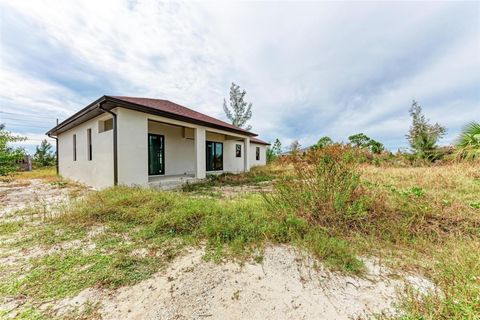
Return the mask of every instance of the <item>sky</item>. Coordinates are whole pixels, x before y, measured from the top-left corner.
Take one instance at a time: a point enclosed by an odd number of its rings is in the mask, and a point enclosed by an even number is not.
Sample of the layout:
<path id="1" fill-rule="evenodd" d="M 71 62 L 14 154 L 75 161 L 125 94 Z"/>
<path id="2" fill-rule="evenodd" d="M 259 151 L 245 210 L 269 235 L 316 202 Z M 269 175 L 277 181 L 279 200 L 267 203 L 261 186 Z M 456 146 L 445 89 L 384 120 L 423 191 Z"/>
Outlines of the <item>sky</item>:
<path id="1" fill-rule="evenodd" d="M 447 127 L 447 133 L 441 144 L 453 143 L 466 122 L 480 121 L 480 2 L 277 2 L 212 2 L 104 1 L 33 1 L 0 0 L 0 123 L 5 123 L 8 130 L 30 138 L 21 144 L 31 153 L 44 137 L 44 133 L 55 125 L 57 118 L 61 121 L 103 95 L 136 96 L 167 99 L 226 121 L 222 107 L 223 99 L 228 97 L 229 87 L 233 81 L 247 91 L 246 101 L 253 103 L 252 131 L 268 142 L 279 137 L 284 147 L 297 139 L 303 147 L 310 145 L 326 134 L 336 141 L 346 141 L 349 135 L 361 132 L 383 143 L 390 151 L 409 147 L 405 137 L 410 125 L 408 110 L 413 99 L 418 101 L 428 118 Z"/>

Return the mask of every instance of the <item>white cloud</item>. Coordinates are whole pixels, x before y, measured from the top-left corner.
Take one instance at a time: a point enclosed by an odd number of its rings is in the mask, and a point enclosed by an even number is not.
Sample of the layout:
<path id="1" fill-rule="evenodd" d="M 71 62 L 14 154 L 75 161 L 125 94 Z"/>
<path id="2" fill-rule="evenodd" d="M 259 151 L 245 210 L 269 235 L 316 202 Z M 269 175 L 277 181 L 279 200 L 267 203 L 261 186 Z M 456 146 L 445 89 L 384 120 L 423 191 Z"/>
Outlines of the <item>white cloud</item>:
<path id="1" fill-rule="evenodd" d="M 32 30 L 21 30 L 42 37 L 38 43 L 32 40 L 29 55 L 18 48 L 8 47 L 7 41 L 0 39 L 0 84 L 3 88 L 0 100 L 8 109 L 14 105 L 23 110 L 64 115 L 71 113 L 102 94 L 135 95 L 166 98 L 218 117 L 223 117 L 221 106 L 223 98 L 227 96 L 230 82 L 235 81 L 247 90 L 247 100 L 254 102 L 253 130 L 270 140 L 279 137 L 286 144 L 297 138 L 306 146 L 326 134 L 343 141 L 348 135 L 362 131 L 388 142 L 392 147 L 404 144 L 404 135 L 408 127 L 407 109 L 412 98 L 418 99 L 431 119 L 440 122 L 450 128 L 449 142 L 463 123 L 472 120 L 480 114 L 480 3 L 398 3 L 252 2 L 168 2 L 146 1 L 2 1 L 2 10 L 24 17 Z M 42 50 L 59 50 L 59 65 L 65 70 L 46 76 L 55 66 L 34 73 L 30 67 L 40 55 L 47 60 Z M 28 67 L 10 63 L 23 54 Z M 19 34 L 18 41 L 29 42 L 23 39 Z"/>

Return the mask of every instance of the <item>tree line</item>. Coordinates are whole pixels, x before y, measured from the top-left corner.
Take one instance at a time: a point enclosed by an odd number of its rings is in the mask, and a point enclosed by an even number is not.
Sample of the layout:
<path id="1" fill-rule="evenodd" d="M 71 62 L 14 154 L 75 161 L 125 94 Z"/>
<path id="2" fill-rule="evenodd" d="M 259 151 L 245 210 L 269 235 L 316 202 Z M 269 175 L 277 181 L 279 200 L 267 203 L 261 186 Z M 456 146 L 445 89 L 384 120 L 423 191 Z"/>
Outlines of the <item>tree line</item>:
<path id="1" fill-rule="evenodd" d="M 16 135 L 6 129 L 5 124 L 0 124 L 0 176 L 4 176 L 12 173 L 18 170 L 21 162 L 27 154 L 23 147 L 19 147 L 11 146 L 11 144 L 21 142 L 27 140 L 27 138 L 22 136 Z M 52 145 L 44 138 L 39 146 L 38 145 L 32 159 L 34 167 L 46 167 L 55 165 L 56 160 Z"/>
<path id="2" fill-rule="evenodd" d="M 443 126 L 437 123 L 431 124 L 424 114 L 421 107 L 417 101 L 413 100 L 409 112 L 412 121 L 408 132 L 406 138 L 410 146 L 410 151 L 409 155 L 413 160 L 417 159 L 432 162 L 441 159 L 444 155 L 446 151 L 437 145 L 438 141 L 445 135 L 447 129 Z M 473 121 L 463 127 L 460 135 L 456 140 L 453 153 L 456 159 L 475 160 L 480 160 L 480 123 Z M 375 140 L 362 133 L 358 133 L 349 136 L 347 142 L 350 146 L 364 150 L 374 155 L 378 155 L 384 153 L 389 153 L 381 142 Z M 272 146 L 267 151 L 267 160 L 272 161 L 282 154 L 281 142 L 277 138 Z M 344 143 L 334 142 L 329 136 L 323 136 L 313 145 L 306 149 L 310 150 L 321 149 L 331 145 Z M 288 149 L 288 154 L 295 154 L 300 152 L 301 146 L 298 140 L 294 140 L 290 145 Z"/>

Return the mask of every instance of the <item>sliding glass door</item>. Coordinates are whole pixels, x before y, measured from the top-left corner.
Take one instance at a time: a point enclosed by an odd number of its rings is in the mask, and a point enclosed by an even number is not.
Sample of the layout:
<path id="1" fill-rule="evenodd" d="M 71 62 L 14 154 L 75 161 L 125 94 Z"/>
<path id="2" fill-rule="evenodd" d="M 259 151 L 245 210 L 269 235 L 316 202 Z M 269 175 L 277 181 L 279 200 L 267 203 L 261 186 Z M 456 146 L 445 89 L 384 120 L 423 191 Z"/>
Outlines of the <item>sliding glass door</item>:
<path id="1" fill-rule="evenodd" d="M 219 171 L 223 170 L 223 143 L 217 142 L 207 141 L 206 144 L 206 170 L 209 171 Z"/>
<path id="2" fill-rule="evenodd" d="M 165 159 L 164 140 L 164 136 L 155 134 L 148 134 L 148 175 L 161 175 L 165 173 Z"/>

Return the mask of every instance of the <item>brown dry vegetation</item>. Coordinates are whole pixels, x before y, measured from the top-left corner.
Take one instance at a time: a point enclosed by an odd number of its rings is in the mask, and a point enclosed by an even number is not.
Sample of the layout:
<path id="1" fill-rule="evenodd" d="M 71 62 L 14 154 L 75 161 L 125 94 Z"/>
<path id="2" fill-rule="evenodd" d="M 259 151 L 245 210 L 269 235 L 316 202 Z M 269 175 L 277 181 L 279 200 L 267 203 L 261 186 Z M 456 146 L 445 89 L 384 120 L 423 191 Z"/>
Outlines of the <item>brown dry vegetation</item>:
<path id="1" fill-rule="evenodd" d="M 317 151 L 306 156 L 285 160 L 254 170 L 248 174 L 213 177 L 200 184 L 187 186 L 182 192 L 161 192 L 143 189 L 119 187 L 91 193 L 67 207 L 61 208 L 59 216 L 31 224 L 27 222 L 0 224 L 0 234 L 5 242 L 0 244 L 0 249 L 16 250 L 42 246 L 61 246 L 62 250 L 51 255 L 25 259 L 19 264 L 0 268 L 0 297 L 21 297 L 23 305 L 19 314 L 29 318 L 47 318 L 52 315 L 35 307 L 47 301 L 73 296 L 87 287 L 112 288 L 132 285 L 151 276 L 177 255 L 186 246 L 206 245 L 206 258 L 217 261 L 227 258 L 245 259 L 252 256 L 261 261 L 255 252 L 267 244 L 288 244 L 306 250 L 330 268 L 349 274 L 362 275 L 363 266 L 359 256 L 377 258 L 395 270 L 418 273 L 433 281 L 438 290 L 421 297 L 413 288 L 402 292 L 399 317 L 403 319 L 478 319 L 480 311 L 480 172 L 478 164 L 460 163 L 429 167 L 381 167 L 359 163 L 354 151 L 343 147 Z M 273 184 L 273 192 L 261 195 L 249 193 L 236 197 L 220 197 L 212 192 L 226 186 L 230 188 Z M 47 174 L 44 181 L 58 181 Z M 144 251 L 148 253 L 143 257 L 133 253 Z M 94 312 L 83 317 L 95 317 Z M 69 242 L 81 244 L 70 247 Z M 44 174 L 32 173 L 35 178 Z M 93 234 L 91 230 L 103 230 Z"/>
<path id="2" fill-rule="evenodd" d="M 358 254 L 379 256 L 393 266 L 406 270 L 415 270 L 433 280 L 440 290 L 423 299 L 410 291 L 405 292 L 402 307 L 408 319 L 478 319 L 480 310 L 480 163 L 456 163 L 434 166 L 401 168 L 390 166 L 381 167 L 364 164 L 359 165 L 357 151 L 346 146 L 335 146 L 289 159 L 295 169 L 280 179 L 273 194 L 266 197 L 270 205 L 279 212 L 292 212 L 304 218 L 312 225 L 318 226 L 332 236 L 346 240 Z"/>

